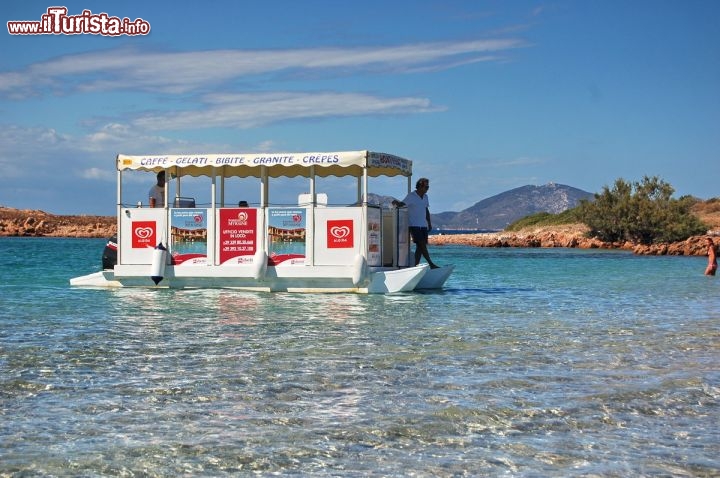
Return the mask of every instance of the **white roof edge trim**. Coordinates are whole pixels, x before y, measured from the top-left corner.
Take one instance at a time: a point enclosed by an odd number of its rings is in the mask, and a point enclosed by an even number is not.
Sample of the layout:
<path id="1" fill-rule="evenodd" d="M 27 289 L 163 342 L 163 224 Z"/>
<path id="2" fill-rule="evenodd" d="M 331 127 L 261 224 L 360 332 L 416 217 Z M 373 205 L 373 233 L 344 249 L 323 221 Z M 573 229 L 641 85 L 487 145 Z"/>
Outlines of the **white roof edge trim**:
<path id="1" fill-rule="evenodd" d="M 118 170 L 133 170 L 156 171 L 179 168 L 191 175 L 211 175 L 213 170 L 223 170 L 227 175 L 256 176 L 263 165 L 272 171 L 271 176 L 283 176 L 283 170 L 292 175 L 312 167 L 321 169 L 320 175 L 331 175 L 342 176 L 349 175 L 358 176 L 358 168 L 367 168 L 371 176 L 384 175 L 395 175 L 412 176 L 412 161 L 390 154 L 362 150 L 358 151 L 286 153 L 237 153 L 215 154 L 159 155 L 117 155 L 116 164 Z"/>

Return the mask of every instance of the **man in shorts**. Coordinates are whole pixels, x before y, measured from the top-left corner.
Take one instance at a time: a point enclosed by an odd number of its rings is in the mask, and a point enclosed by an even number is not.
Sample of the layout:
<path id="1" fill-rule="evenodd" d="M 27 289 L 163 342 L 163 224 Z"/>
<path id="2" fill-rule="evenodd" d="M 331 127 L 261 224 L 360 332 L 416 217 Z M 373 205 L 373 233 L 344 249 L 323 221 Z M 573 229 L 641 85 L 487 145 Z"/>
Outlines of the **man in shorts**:
<path id="1" fill-rule="evenodd" d="M 415 266 L 419 264 L 421 257 L 424 257 L 427 262 L 432 269 L 439 268 L 431 259 L 427 248 L 428 238 L 428 233 L 432 228 L 429 207 L 429 201 L 427 193 L 429 186 L 429 179 L 425 178 L 420 178 L 416 183 L 416 190 L 409 193 L 403 201 L 392 200 L 392 204 L 398 207 L 408 206 L 408 209 L 410 234 L 416 246 L 415 253 Z"/>

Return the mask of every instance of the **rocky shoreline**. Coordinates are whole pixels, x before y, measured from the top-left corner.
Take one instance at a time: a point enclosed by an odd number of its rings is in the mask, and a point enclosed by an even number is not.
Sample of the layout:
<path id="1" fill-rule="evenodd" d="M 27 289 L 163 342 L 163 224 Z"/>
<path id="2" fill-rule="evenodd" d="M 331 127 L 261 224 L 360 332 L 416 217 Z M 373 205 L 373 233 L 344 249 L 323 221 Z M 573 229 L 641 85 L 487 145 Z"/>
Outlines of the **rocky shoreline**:
<path id="1" fill-rule="evenodd" d="M 39 210 L 16 209 L 0 206 L 0 236 L 27 237 L 65 237 L 88 238 L 108 238 L 115 234 L 117 230 L 116 218 L 109 216 L 75 215 L 55 215 Z"/>
<path id="2" fill-rule="evenodd" d="M 429 244 L 438 246 L 454 244 L 478 247 L 492 247 L 496 248 L 509 247 L 534 248 L 567 248 L 627 250 L 639 255 L 655 255 L 704 256 L 707 252 L 705 241 L 706 235 L 691 237 L 684 241 L 672 243 L 646 245 L 636 244 L 630 242 L 618 243 L 604 242 L 598 239 L 587 237 L 588 228 L 580 224 L 559 226 L 532 228 L 514 232 L 507 232 L 442 235 L 432 235 L 429 239 Z"/>
<path id="3" fill-rule="evenodd" d="M 454 244 L 478 247 L 567 248 L 594 249 L 615 249 L 626 250 L 642 255 L 672 255 L 701 256 L 706 254 L 705 236 L 694 236 L 682 242 L 666 244 L 641 245 L 629 243 L 607 243 L 594 238 L 587 237 L 587 228 L 582 225 L 566 225 L 560 226 L 533 228 L 515 232 L 478 233 L 445 235 L 431 235 L 429 243 L 438 246 Z M 11 237 L 43 237 L 108 238 L 115 234 L 117 230 L 116 218 L 109 216 L 75 215 L 54 215 L 43 211 L 17 209 L 0 206 L 0 236 Z"/>

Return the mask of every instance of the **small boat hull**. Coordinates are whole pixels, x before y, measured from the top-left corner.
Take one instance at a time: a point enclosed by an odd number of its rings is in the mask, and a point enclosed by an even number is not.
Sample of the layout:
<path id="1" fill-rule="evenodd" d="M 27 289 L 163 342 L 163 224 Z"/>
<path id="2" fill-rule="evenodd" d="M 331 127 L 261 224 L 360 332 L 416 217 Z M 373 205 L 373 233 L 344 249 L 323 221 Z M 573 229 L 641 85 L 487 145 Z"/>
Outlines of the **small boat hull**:
<path id="1" fill-rule="evenodd" d="M 455 266 L 453 264 L 432 269 L 428 269 L 428 272 L 421 278 L 416 287 L 417 290 L 432 289 L 441 289 L 453 271 Z"/>
<path id="2" fill-rule="evenodd" d="M 409 292 L 414 290 L 424 275 L 431 269 L 426 265 L 416 267 L 371 273 L 370 278 L 370 283 L 368 286 L 368 293 L 382 293 Z"/>
<path id="3" fill-rule="evenodd" d="M 123 287 L 123 284 L 112 279 L 113 275 L 113 271 L 101 271 L 73 278 L 70 279 L 70 285 L 81 287 L 105 287 L 109 288 L 116 287 Z"/>

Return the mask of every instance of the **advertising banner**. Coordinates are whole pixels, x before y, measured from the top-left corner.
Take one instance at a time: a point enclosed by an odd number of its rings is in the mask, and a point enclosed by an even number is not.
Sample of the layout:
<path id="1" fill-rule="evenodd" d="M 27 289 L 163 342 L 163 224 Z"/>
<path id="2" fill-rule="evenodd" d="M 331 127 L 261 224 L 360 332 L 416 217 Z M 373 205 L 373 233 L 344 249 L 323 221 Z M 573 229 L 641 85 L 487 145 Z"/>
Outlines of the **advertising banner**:
<path id="1" fill-rule="evenodd" d="M 207 209 L 173 209 L 171 212 L 171 250 L 172 262 L 176 265 L 207 265 Z"/>
<path id="2" fill-rule="evenodd" d="M 132 234 L 132 248 L 137 248 L 144 249 L 149 247 L 153 248 L 157 245 L 156 238 L 156 221 L 133 221 L 131 226 Z"/>
<path id="3" fill-rule="evenodd" d="M 329 249 L 338 248 L 354 248 L 354 234 L 353 219 L 341 219 L 339 220 L 327 220 L 327 246 Z"/>
<path id="4" fill-rule="evenodd" d="M 280 264 L 287 265 L 304 265 L 306 254 L 306 210 L 302 208 L 269 208 L 268 213 L 268 265 L 275 266 Z"/>
<path id="5" fill-rule="evenodd" d="M 219 237 L 220 251 L 219 256 L 221 265 L 227 265 L 248 264 L 252 263 L 257 246 L 257 210 L 253 208 L 227 208 L 219 210 Z"/>

